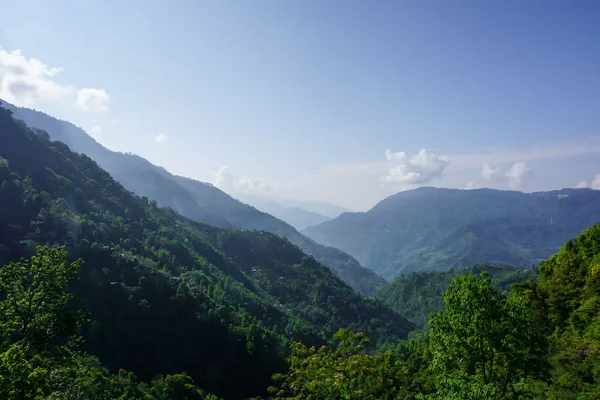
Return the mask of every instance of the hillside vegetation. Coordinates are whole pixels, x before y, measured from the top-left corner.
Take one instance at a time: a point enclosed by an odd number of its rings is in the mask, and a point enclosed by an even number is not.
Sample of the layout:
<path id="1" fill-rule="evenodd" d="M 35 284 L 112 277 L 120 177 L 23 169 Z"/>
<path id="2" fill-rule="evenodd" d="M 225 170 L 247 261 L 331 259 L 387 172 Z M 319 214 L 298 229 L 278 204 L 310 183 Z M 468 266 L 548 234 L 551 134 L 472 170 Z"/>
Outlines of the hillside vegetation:
<path id="1" fill-rule="evenodd" d="M 385 304 L 414 323 L 417 328 L 426 328 L 429 314 L 443 309 L 443 294 L 449 287 L 454 278 L 465 275 L 471 275 L 478 276 L 483 272 L 487 273 L 492 282 L 492 286 L 504 294 L 508 294 L 512 284 L 530 280 L 537 281 L 538 274 L 536 269 L 523 269 L 507 266 L 491 265 L 477 265 L 444 272 L 413 272 L 406 275 L 401 275 L 375 293 L 372 297 Z"/>
<path id="2" fill-rule="evenodd" d="M 565 189 L 558 191 L 531 193 L 485 189 L 468 190 L 420 188 L 389 196 L 366 213 L 345 213 L 337 218 L 306 229 L 304 233 L 320 243 L 338 248 L 353 256 L 362 264 L 387 279 L 414 271 L 444 271 L 472 265 L 489 263 L 528 268 L 534 267 L 560 249 L 563 243 L 576 235 L 582 230 L 600 221 L 600 191 L 588 189 Z"/>

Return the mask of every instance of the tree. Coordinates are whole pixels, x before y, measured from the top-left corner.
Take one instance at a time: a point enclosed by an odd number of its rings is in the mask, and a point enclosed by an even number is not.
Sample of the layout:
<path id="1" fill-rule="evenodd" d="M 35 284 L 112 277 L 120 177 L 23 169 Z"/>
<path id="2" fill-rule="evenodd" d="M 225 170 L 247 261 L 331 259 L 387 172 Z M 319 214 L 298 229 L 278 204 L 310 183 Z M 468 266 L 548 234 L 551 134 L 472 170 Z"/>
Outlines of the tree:
<path id="1" fill-rule="evenodd" d="M 64 248 L 37 247 L 37 254 L 30 259 L 8 264 L 0 269 L 0 382 L 2 398 L 46 398 L 42 395 L 50 390 L 49 381 L 51 372 L 72 362 L 76 355 L 73 350 L 77 338 L 77 334 L 85 321 L 83 313 L 67 309 L 71 296 L 67 291 L 67 284 L 76 279 L 80 262 L 70 262 Z"/>
<path id="2" fill-rule="evenodd" d="M 63 346 L 72 346 L 86 320 L 82 312 L 67 309 L 72 296 L 67 290 L 67 285 L 77 279 L 77 275 L 81 261 L 70 262 L 65 248 L 51 248 L 38 246 L 36 254 L 29 260 L 23 260 L 6 265 L 0 269 L 0 292 L 2 296 L 0 303 L 0 337 L 5 340 L 9 339 L 22 345 L 26 355 L 31 355 L 44 352 L 51 356 Z"/>
<path id="3" fill-rule="evenodd" d="M 165 377 L 159 377 L 152 382 L 152 386 L 150 390 L 151 395 L 158 400 L 218 400 L 216 396 L 207 393 L 195 386 L 193 380 L 187 374 L 183 373 L 183 374 L 168 375 Z"/>
<path id="4" fill-rule="evenodd" d="M 333 337 L 338 343 L 337 347 L 332 347 L 323 346 L 318 349 L 314 347 L 308 348 L 299 342 L 293 342 L 290 346 L 292 354 L 289 358 L 290 368 L 288 374 L 275 374 L 274 379 L 280 382 L 279 388 L 269 388 L 276 399 L 334 399 L 359 400 L 372 398 L 377 399 L 395 399 L 401 390 L 398 386 L 400 372 L 394 362 L 392 352 L 389 351 L 372 356 L 364 352 L 365 346 L 369 343 L 369 339 L 362 333 L 355 334 L 347 329 L 340 329 Z"/>
<path id="5" fill-rule="evenodd" d="M 431 332 L 430 337 L 433 355 L 433 367 L 437 373 L 438 392 L 435 397 L 447 399 L 517 399 L 524 393 L 527 377 L 543 378 L 548 368 L 545 361 L 546 351 L 546 342 L 536 322 L 536 315 L 530 304 L 523 296 L 515 295 L 507 298 L 491 286 L 491 281 L 484 272 L 481 278 L 473 276 L 464 276 L 454 279 L 450 289 L 444 293 L 445 310 L 431 315 L 429 325 Z"/>

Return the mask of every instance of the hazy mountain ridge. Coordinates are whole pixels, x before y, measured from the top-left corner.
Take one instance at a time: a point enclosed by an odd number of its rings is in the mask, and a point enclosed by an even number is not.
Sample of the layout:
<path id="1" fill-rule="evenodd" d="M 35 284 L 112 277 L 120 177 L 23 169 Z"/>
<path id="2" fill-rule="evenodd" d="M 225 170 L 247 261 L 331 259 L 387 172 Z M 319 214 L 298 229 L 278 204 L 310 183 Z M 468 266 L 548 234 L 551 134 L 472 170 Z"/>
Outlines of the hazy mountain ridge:
<path id="1" fill-rule="evenodd" d="M 535 265 L 558 250 L 564 242 L 582 230 L 600 221 L 600 192 L 589 189 L 566 189 L 547 192 L 527 193 L 487 189 L 467 190 L 428 188 L 419 188 L 394 195 L 384 199 L 367 212 L 342 214 L 337 218 L 306 229 L 303 233 L 321 243 L 338 248 L 351 254 L 365 266 L 371 268 L 380 275 L 390 279 L 400 274 L 413 271 L 436 270 L 441 271 L 474 264 L 492 263 L 528 267 Z"/>
<path id="2" fill-rule="evenodd" d="M 285 205 L 275 200 L 265 197 L 260 196 L 240 195 L 239 199 L 245 203 L 251 205 L 256 208 L 286 222 L 295 228 L 300 231 L 310 226 L 317 225 L 332 218 L 313 211 L 307 210 L 298 206 Z"/>
<path id="3" fill-rule="evenodd" d="M 170 174 L 166 169 L 154 165 L 147 160 L 137 155 L 114 152 L 102 146 L 80 128 L 68 122 L 59 120 L 38 111 L 13 106 L 3 101 L 3 106 L 13 111 L 15 118 L 22 120 L 30 126 L 45 130 L 53 140 L 64 142 L 73 150 L 87 155 L 95 161 L 126 188 L 136 194 L 156 200 L 159 205 L 170 207 L 191 219 L 224 228 L 233 228 L 263 230 L 285 237 L 324 264 L 330 267 L 334 273 L 355 289 L 367 295 L 383 285 L 386 281 L 370 270 L 361 266 L 354 258 L 336 249 L 327 247 L 319 244 L 301 234 L 290 225 L 270 215 L 237 200 L 210 184 Z"/>

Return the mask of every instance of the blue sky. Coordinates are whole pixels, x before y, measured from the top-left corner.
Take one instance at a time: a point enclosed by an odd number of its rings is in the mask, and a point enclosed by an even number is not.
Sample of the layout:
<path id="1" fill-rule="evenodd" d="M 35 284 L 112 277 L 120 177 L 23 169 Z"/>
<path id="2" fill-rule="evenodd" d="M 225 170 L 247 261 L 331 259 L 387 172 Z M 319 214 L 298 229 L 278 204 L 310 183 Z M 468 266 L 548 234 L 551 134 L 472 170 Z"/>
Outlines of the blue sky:
<path id="1" fill-rule="evenodd" d="M 219 184 L 227 191 L 327 201 L 364 210 L 392 192 L 422 185 L 454 187 L 491 187 L 531 191 L 585 185 L 600 188 L 600 69 L 600 4 L 596 1 L 305 1 L 88 1 L 0 0 L 4 19 L 0 31 L 0 97 L 79 124 L 110 149 L 137 153 L 176 173 Z"/>

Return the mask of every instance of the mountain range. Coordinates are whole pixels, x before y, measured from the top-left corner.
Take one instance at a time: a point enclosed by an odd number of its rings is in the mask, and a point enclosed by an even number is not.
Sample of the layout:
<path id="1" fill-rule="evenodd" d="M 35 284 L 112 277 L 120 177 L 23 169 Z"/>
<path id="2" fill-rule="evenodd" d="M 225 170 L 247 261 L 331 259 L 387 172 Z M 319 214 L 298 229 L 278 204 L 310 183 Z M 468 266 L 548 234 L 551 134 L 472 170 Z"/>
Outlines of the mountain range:
<path id="1" fill-rule="evenodd" d="M 487 189 L 464 190 L 425 187 L 401 192 L 384 199 L 367 212 L 357 213 L 345 213 L 334 219 L 306 229 L 302 232 L 319 243 L 338 248 L 353 256 L 362 264 L 388 280 L 413 271 L 443 271 L 475 264 L 494 263 L 526 268 L 534 266 L 560 249 L 563 243 L 600 220 L 600 191 L 588 189 L 566 189 L 548 192 L 528 193 Z"/>
<path id="2" fill-rule="evenodd" d="M 110 370 L 126 368 L 148 382 L 158 374 L 186 371 L 205 388 L 225 398 L 238 399 L 264 393 L 274 372 L 285 370 L 286 344 L 292 339 L 312 345 L 321 345 L 340 328 L 350 327 L 355 330 L 369 333 L 376 347 L 405 338 L 414 325 L 378 302 L 363 297 L 335 276 L 330 270 L 286 239 L 264 231 L 219 228 L 190 220 L 148 198 L 133 195 L 88 156 L 71 151 L 66 144 L 52 140 L 46 132 L 28 128 L 23 122 L 13 119 L 9 110 L 0 108 L 0 266 L 35 254 L 38 245 L 64 246 L 71 258 L 83 260 L 78 282 L 71 288 L 79 306 L 88 309 L 91 322 L 84 331 L 85 350 L 99 357 Z"/>
<path id="3" fill-rule="evenodd" d="M 154 165 L 147 160 L 137 155 L 111 151 L 100 144 L 80 128 L 68 122 L 59 120 L 41 112 L 26 108 L 17 107 L 2 101 L 2 106 L 12 111 L 15 118 L 23 121 L 29 126 L 44 130 L 48 133 L 51 139 L 65 143 L 74 151 L 85 154 L 95 161 L 128 190 L 140 196 L 155 200 L 161 206 L 170 207 L 184 216 L 196 221 L 219 227 L 269 231 L 287 239 L 328 267 L 338 276 L 352 287 L 366 296 L 383 285 L 386 281 L 370 270 L 361 266 L 354 258 L 337 249 L 319 244 L 298 232 L 293 226 L 273 216 L 235 199 L 211 184 L 171 174 L 164 168 Z"/>

